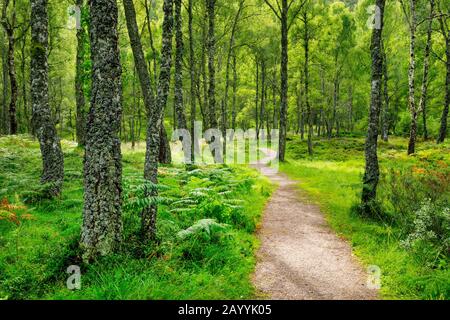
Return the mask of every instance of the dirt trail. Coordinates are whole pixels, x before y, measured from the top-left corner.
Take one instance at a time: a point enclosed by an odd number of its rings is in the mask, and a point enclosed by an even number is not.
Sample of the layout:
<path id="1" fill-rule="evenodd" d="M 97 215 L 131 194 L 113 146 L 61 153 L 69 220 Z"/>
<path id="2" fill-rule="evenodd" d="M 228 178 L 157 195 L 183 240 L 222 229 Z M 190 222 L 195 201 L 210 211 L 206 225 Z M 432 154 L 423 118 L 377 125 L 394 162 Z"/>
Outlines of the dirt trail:
<path id="1" fill-rule="evenodd" d="M 358 300 L 377 299 L 377 291 L 367 288 L 367 274 L 352 255 L 351 249 L 348 243 L 338 237 L 329 227 L 318 207 L 309 203 L 296 187 L 297 182 L 291 180 L 283 174 L 265 172 L 268 177 L 280 186 L 274 193 L 265 210 L 263 221 L 259 234 L 262 243 L 257 256 L 257 264 L 253 281 L 257 289 L 262 296 L 269 299 L 304 300 Z"/>

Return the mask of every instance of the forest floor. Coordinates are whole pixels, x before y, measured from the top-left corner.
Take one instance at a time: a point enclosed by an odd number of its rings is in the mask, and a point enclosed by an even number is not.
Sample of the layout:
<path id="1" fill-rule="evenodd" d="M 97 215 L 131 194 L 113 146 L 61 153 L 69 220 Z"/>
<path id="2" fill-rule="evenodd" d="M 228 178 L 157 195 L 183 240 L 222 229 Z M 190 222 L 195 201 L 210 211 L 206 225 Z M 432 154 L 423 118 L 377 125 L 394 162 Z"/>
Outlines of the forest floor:
<path id="1" fill-rule="evenodd" d="M 78 244 L 82 219 L 83 198 L 82 151 L 73 143 L 64 140 L 65 174 L 63 194 L 59 199 L 47 199 L 39 181 L 41 166 L 39 144 L 28 136 L 0 137 L 0 299 L 258 299 L 264 291 L 272 298 L 325 298 L 376 298 L 376 293 L 363 290 L 368 278 L 363 268 L 371 265 L 380 267 L 381 279 L 380 299 L 450 299 L 450 258 L 447 250 L 450 237 L 448 218 L 450 183 L 450 146 L 448 142 L 438 146 L 431 142 L 419 142 L 417 153 L 409 158 L 406 154 L 407 139 L 393 137 L 389 143 L 380 143 L 380 166 L 382 170 L 379 195 L 384 215 L 377 220 L 361 219 L 352 208 L 359 202 L 364 161 L 364 137 L 343 137 L 331 140 L 319 139 L 314 142 L 314 157 L 307 156 L 307 144 L 296 136 L 289 136 L 286 163 L 279 164 L 281 173 L 272 179 L 278 180 L 279 188 L 273 195 L 274 185 L 255 170 L 242 166 L 208 166 L 189 171 L 179 166 L 160 167 L 161 189 L 160 209 L 158 217 L 158 246 L 140 243 L 138 236 L 140 207 L 146 203 L 140 196 L 146 146 L 140 145 L 134 150 L 127 145 L 123 145 L 124 213 L 124 245 L 120 252 L 87 265 L 80 262 Z M 71 265 L 80 265 L 82 274 L 82 290 L 72 291 L 66 287 L 67 269 Z M 217 221 L 200 232 L 184 237 L 179 236 L 206 219 Z M 259 226 L 262 243 L 260 248 L 256 232 Z M 251 283 L 256 264 L 256 287 Z M 426 233 L 415 229 L 424 224 Z M 267 211 L 262 224 L 261 217 L 265 207 Z M 272 193 L 271 203 L 265 206 Z M 290 210 L 281 210 L 286 205 Z M 278 274 L 276 279 L 269 275 Z"/>
<path id="2" fill-rule="evenodd" d="M 307 300 L 372 300 L 378 298 L 377 290 L 367 288 L 368 275 L 364 272 L 362 267 L 352 254 L 351 246 L 332 231 L 319 208 L 310 202 L 305 193 L 300 191 L 296 186 L 298 182 L 290 179 L 282 173 L 266 173 L 267 177 L 278 186 L 265 210 L 262 225 L 258 233 L 261 241 L 261 246 L 258 252 L 256 270 L 254 276 L 254 284 L 262 296 L 272 299 Z"/>
<path id="3" fill-rule="evenodd" d="M 161 189 L 159 202 L 158 227 L 158 245 L 142 243 L 138 235 L 140 227 L 139 213 L 147 200 L 142 195 L 142 177 L 145 155 L 145 144 L 137 145 L 133 151 L 127 143 L 122 146 L 124 199 L 123 214 L 123 245 L 119 252 L 88 265 L 81 262 L 78 244 L 81 231 L 83 203 L 83 184 L 82 167 L 83 151 L 70 141 L 62 140 L 65 162 L 65 179 L 62 197 L 58 199 L 47 199 L 41 189 L 39 178 L 41 170 L 40 150 L 37 141 L 26 136 L 0 137 L 0 299 L 59 299 L 105 300 L 122 299 L 251 299 L 256 295 L 251 279 L 255 264 L 255 253 L 258 247 L 258 240 L 255 232 L 266 202 L 273 189 L 271 182 L 254 170 L 243 166 L 203 166 L 191 171 L 182 166 L 162 166 L 159 171 Z M 77 264 L 81 269 L 81 289 L 73 291 L 66 287 L 68 276 L 67 267 Z"/>

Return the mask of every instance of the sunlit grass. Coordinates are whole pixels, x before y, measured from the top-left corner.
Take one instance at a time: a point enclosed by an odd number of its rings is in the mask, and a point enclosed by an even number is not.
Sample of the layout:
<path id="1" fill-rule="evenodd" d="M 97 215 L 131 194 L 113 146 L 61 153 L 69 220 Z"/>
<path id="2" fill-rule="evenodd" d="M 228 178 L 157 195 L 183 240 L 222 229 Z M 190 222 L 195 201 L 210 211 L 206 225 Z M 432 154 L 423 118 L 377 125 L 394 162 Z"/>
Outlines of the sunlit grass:
<path id="1" fill-rule="evenodd" d="M 364 265 L 378 265 L 382 271 L 382 297 L 389 299 L 450 299 L 450 272 L 448 266 L 440 269 L 431 269 L 422 264 L 419 258 L 404 248 L 400 243 L 405 236 L 401 226 L 387 222 L 377 222 L 360 219 L 352 210 L 353 206 L 359 203 L 364 163 L 364 139 L 351 138 L 347 139 L 343 138 L 329 141 L 323 140 L 316 142 L 316 153 L 312 158 L 307 155 L 306 143 L 301 143 L 298 138 L 288 144 L 288 162 L 281 164 L 281 170 L 299 181 L 299 187 L 307 192 L 314 201 L 319 204 L 333 229 L 351 243 L 354 252 Z M 412 168 L 432 168 L 436 166 L 448 174 L 447 168 L 450 163 L 450 151 L 448 143 L 437 146 L 433 142 L 419 143 L 417 155 L 407 157 L 406 150 L 407 140 L 393 137 L 389 143 L 380 143 L 380 165 L 383 180 L 380 186 L 380 192 L 383 193 L 385 177 L 391 169 Z"/>

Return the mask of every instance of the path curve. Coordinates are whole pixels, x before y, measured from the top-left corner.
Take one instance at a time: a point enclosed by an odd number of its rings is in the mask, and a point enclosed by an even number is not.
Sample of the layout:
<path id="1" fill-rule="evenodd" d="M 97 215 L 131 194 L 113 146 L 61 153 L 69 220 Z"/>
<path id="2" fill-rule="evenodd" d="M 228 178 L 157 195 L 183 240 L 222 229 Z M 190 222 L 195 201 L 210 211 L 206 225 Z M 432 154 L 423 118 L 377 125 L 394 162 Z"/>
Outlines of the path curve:
<path id="1" fill-rule="evenodd" d="M 377 291 L 367 287 L 367 274 L 352 254 L 350 245 L 335 234 L 330 228 L 318 207 L 308 202 L 307 198 L 300 192 L 296 186 L 298 182 L 291 180 L 284 174 L 261 170 L 265 175 L 279 186 L 272 196 L 265 210 L 262 225 L 258 233 L 261 242 L 261 246 L 257 254 L 257 263 L 253 281 L 260 295 L 264 298 L 290 300 L 370 300 L 377 299 Z M 258 169 L 265 169 L 264 164 L 257 164 Z"/>

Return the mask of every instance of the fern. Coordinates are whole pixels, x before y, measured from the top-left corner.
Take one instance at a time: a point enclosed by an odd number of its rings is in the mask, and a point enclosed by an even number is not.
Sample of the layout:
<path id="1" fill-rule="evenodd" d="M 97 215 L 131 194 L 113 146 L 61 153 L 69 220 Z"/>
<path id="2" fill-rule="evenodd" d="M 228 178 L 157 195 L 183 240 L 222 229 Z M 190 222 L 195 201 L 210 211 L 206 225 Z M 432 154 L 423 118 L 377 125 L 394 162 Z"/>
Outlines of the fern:
<path id="1" fill-rule="evenodd" d="M 202 232 L 204 232 L 209 236 L 213 235 L 213 234 L 227 229 L 228 225 L 224 224 L 220 224 L 215 221 L 217 220 L 211 219 L 204 219 L 197 221 L 195 224 L 188 228 L 177 233 L 177 237 L 182 240 L 192 235 L 198 234 Z"/>
<path id="2" fill-rule="evenodd" d="M 138 210 L 142 210 L 151 206 L 164 204 L 166 205 L 170 204 L 173 200 L 169 198 L 165 197 L 153 197 L 149 197 L 139 198 L 139 197 L 128 199 L 128 200 L 124 206 L 126 210 L 130 210 L 134 211 Z"/>

